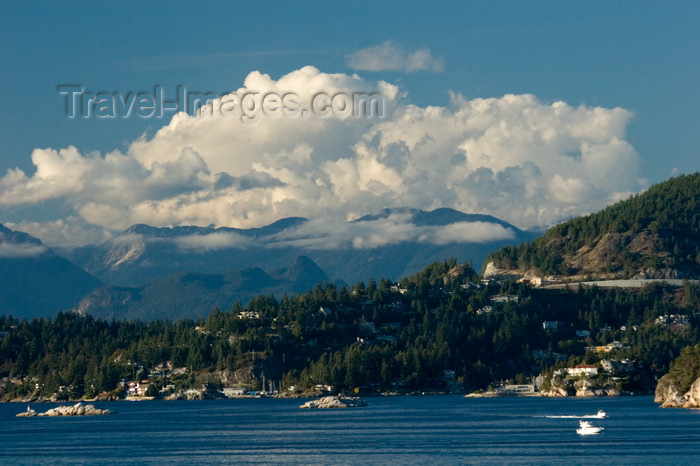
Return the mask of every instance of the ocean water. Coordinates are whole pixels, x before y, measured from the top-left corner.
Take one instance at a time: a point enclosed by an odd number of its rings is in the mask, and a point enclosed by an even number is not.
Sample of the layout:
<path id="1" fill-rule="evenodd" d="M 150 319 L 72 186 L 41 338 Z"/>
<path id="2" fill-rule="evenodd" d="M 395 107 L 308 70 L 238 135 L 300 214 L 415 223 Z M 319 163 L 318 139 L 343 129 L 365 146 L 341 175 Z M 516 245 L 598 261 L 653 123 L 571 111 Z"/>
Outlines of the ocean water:
<path id="1" fill-rule="evenodd" d="M 26 404 L 0 403 L 0 464 L 377 464 L 533 464 L 645 464 L 700 464 L 700 411 L 658 408 L 651 397 L 588 398 L 584 399 L 506 398 L 465 398 L 457 396 L 367 397 L 368 407 L 336 410 L 304 410 L 297 408 L 304 400 L 276 399 L 250 399 L 206 401 L 101 402 L 94 405 L 116 411 L 116 415 L 104 416 L 52 418 L 44 417 L 18 418 L 14 415 L 26 409 Z M 600 408 L 607 412 L 608 418 L 591 420 L 594 425 L 604 427 L 602 434 L 587 436 L 577 435 L 578 419 L 552 416 L 578 416 L 595 414 Z M 41 413 L 56 404 L 37 404 L 32 407 Z"/>

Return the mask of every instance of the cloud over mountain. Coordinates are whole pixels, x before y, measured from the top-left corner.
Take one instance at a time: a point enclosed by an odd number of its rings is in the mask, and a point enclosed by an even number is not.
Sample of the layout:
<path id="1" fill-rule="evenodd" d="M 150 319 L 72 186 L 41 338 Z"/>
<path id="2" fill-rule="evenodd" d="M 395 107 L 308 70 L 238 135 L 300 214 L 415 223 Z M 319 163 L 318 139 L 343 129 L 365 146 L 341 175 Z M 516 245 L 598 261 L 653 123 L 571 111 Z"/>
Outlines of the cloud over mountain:
<path id="1" fill-rule="evenodd" d="M 593 211 L 642 188 L 639 155 L 625 139 L 625 129 L 632 115 L 628 110 L 542 102 L 532 95 L 515 95 L 471 100 L 455 93 L 447 107 L 410 105 L 399 87 L 380 81 L 368 81 L 357 75 L 328 74 L 308 65 L 276 79 L 256 71 L 249 74 L 236 94 L 295 93 L 302 108 L 316 96 L 376 92 L 383 96 L 382 117 L 318 116 L 309 114 L 257 116 L 255 122 L 204 113 L 196 116 L 180 113 L 152 137 L 143 137 L 131 143 L 126 151 L 82 154 L 76 147 L 35 149 L 31 157 L 36 170 L 30 175 L 19 169 L 9 170 L 0 180 L 0 207 L 29 208 L 37 203 L 56 202 L 62 206 L 53 219 L 12 224 L 54 245 L 103 240 L 105 235 L 141 223 L 158 226 L 175 225 L 213 225 L 249 228 L 269 224 L 280 218 L 295 216 L 319 219 L 317 235 L 288 241 L 312 241 L 314 237 L 333 237 L 345 242 L 351 232 L 334 231 L 348 220 L 387 207 L 430 209 L 446 206 L 466 212 L 487 213 L 524 228 L 555 222 L 566 217 Z M 183 247 L 212 248 L 238 240 L 231 236 L 194 239 Z M 494 233 L 476 231 L 472 224 L 432 233 L 433 238 Z M 415 231 L 407 232 L 396 222 L 390 234 L 417 237 Z M 211 104 L 222 106 L 228 98 L 224 95 Z"/>

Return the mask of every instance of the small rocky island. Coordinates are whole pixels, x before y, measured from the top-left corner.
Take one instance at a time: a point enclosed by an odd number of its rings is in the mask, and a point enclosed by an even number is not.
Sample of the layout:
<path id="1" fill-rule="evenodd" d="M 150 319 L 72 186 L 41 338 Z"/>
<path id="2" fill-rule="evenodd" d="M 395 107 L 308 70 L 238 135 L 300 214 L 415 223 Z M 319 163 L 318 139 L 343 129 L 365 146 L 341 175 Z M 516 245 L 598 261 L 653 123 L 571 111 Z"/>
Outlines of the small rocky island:
<path id="1" fill-rule="evenodd" d="M 76 403 L 75 405 L 69 406 L 59 406 L 48 410 L 42 413 L 37 413 L 35 410 L 28 407 L 27 411 L 19 413 L 15 416 L 20 417 L 51 416 L 80 416 L 103 415 L 114 414 L 114 412 L 106 409 L 97 408 L 91 404 Z"/>
<path id="2" fill-rule="evenodd" d="M 367 405 L 365 401 L 359 397 L 339 396 L 328 396 L 315 400 L 311 400 L 301 405 L 300 408 L 304 409 L 321 408 L 340 408 L 359 407 Z"/>

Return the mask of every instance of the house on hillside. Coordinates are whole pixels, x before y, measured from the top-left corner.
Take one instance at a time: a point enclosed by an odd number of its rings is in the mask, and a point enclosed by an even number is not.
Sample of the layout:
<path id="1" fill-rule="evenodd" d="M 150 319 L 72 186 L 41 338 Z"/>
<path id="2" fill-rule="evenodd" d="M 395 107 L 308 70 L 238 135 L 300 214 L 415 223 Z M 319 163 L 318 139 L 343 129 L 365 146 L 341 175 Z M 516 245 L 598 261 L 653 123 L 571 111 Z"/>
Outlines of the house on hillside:
<path id="1" fill-rule="evenodd" d="M 141 397 L 145 396 L 148 389 L 149 385 L 148 381 L 143 381 L 139 382 L 137 381 L 133 381 L 128 383 L 127 395 L 134 397 Z"/>
<path id="2" fill-rule="evenodd" d="M 517 303 L 519 302 L 519 297 L 516 295 L 498 295 L 490 298 L 490 301 L 494 303 L 506 303 L 510 302 Z"/>
<path id="3" fill-rule="evenodd" d="M 688 315 L 677 315 L 671 314 L 673 315 L 666 315 L 660 316 L 655 319 L 655 324 L 664 326 L 665 325 L 670 325 L 687 326 L 691 323 Z"/>
<path id="4" fill-rule="evenodd" d="M 228 398 L 232 398 L 244 396 L 249 392 L 246 388 L 238 387 L 225 387 L 227 388 L 223 388 L 222 393 Z"/>
<path id="5" fill-rule="evenodd" d="M 501 391 L 505 393 L 518 394 L 531 394 L 536 392 L 536 388 L 534 384 L 506 384 Z"/>
<path id="6" fill-rule="evenodd" d="M 617 373 L 627 373 L 635 370 L 635 362 L 631 360 L 627 359 L 618 360 L 610 359 L 611 360 L 606 359 L 601 361 L 602 369 L 607 372 L 612 374 Z"/>
<path id="7" fill-rule="evenodd" d="M 607 353 L 618 350 L 621 350 L 629 347 L 629 345 L 624 344 L 618 341 L 613 341 L 607 345 L 601 346 L 587 346 L 585 349 L 590 352 Z"/>
<path id="8" fill-rule="evenodd" d="M 584 376 L 589 377 L 597 375 L 599 370 L 597 366 L 586 364 L 575 365 L 573 368 L 566 368 L 567 375 L 575 377 L 578 376 Z"/>

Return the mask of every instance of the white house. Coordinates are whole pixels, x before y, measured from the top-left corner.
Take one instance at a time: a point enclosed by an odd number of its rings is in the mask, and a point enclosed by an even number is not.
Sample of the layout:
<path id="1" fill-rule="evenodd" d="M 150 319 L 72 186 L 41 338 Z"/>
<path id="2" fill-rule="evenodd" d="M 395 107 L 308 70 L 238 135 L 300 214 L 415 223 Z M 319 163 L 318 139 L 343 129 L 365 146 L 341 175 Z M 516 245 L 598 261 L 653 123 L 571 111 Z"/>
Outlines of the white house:
<path id="1" fill-rule="evenodd" d="M 594 376 L 598 374 L 599 368 L 593 365 L 586 364 L 582 364 L 576 366 L 572 368 L 566 368 L 567 376 Z"/>
<path id="2" fill-rule="evenodd" d="M 247 394 L 247 389 L 245 388 L 233 387 L 227 387 L 222 389 L 222 391 L 224 395 L 228 398 L 238 397 L 243 396 Z"/>
<path id="3" fill-rule="evenodd" d="M 148 383 L 140 382 L 129 382 L 128 387 L 128 396 L 145 396 L 148 389 L 149 385 Z"/>

